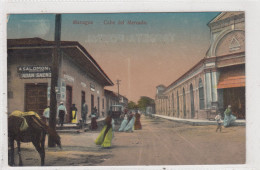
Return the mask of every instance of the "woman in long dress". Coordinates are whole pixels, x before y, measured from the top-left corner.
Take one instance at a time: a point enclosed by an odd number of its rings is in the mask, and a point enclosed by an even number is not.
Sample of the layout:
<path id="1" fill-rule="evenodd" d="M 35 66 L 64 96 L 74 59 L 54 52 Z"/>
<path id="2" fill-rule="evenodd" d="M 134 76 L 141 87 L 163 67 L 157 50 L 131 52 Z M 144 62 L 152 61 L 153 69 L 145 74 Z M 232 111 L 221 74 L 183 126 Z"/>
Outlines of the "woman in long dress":
<path id="1" fill-rule="evenodd" d="M 128 131 L 133 132 L 133 128 L 135 120 L 135 118 L 134 114 L 130 113 L 129 120 L 130 118 L 130 120 L 124 129 L 124 132 L 130 132 Z"/>
<path id="2" fill-rule="evenodd" d="M 141 115 L 138 111 L 135 113 L 135 121 L 134 126 L 134 130 L 138 130 L 142 129 L 142 126 L 140 121 Z"/>
<path id="3" fill-rule="evenodd" d="M 231 125 L 233 121 L 234 122 L 236 119 L 236 118 L 233 114 L 232 116 L 231 105 L 228 105 L 228 108 L 225 110 L 224 115 L 224 119 L 223 123 L 224 127 L 227 127 Z"/>
<path id="4" fill-rule="evenodd" d="M 96 145 L 101 145 L 101 147 L 106 148 L 112 147 L 111 146 L 113 135 L 113 125 L 114 127 L 113 122 L 114 122 L 112 118 L 110 117 L 112 116 L 107 116 L 107 118 L 105 120 L 105 125 L 101 131 L 99 135 L 95 141 Z"/>
<path id="5" fill-rule="evenodd" d="M 125 114 L 124 119 L 122 122 L 118 131 L 120 132 L 123 131 L 126 126 L 128 122 L 128 118 L 127 114 Z"/>
<path id="6" fill-rule="evenodd" d="M 96 115 L 97 114 L 93 113 L 89 116 L 91 116 L 91 127 L 90 125 L 91 130 L 96 130 L 98 127 L 96 119 Z"/>

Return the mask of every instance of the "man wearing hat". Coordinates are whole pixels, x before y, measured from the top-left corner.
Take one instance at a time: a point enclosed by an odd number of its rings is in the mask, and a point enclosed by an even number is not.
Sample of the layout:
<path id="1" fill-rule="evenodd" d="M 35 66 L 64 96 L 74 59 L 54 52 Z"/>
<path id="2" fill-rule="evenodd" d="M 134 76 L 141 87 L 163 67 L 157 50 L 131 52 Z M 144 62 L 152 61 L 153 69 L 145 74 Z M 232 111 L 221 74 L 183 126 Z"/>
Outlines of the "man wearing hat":
<path id="1" fill-rule="evenodd" d="M 67 113 L 66 107 L 63 105 L 63 102 L 60 102 L 60 104 L 58 108 L 58 112 L 57 110 L 59 118 L 59 123 L 61 126 L 62 127 L 64 122 L 64 118 Z"/>

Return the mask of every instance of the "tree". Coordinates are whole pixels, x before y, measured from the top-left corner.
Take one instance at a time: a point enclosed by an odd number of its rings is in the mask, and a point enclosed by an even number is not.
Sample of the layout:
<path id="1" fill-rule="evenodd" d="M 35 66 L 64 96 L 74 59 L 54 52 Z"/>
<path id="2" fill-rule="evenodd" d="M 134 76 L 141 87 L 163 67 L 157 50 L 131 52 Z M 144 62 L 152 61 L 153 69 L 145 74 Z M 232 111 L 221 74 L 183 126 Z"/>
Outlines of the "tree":
<path id="1" fill-rule="evenodd" d="M 131 101 L 128 103 L 128 109 L 132 110 L 130 109 L 136 109 L 137 106 L 135 102 Z"/>
<path id="2" fill-rule="evenodd" d="M 149 97 L 145 96 L 141 96 L 141 97 L 138 101 L 138 108 L 143 111 L 145 111 L 147 106 L 152 105 L 154 104 L 154 100 Z"/>

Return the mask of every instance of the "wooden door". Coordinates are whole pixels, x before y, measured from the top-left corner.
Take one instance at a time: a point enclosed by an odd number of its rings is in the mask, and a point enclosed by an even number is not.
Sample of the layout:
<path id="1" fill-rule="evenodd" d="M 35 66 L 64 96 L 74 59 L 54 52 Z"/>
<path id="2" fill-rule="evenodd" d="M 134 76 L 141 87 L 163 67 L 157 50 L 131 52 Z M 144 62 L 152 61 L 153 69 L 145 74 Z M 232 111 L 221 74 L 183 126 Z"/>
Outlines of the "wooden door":
<path id="1" fill-rule="evenodd" d="M 71 114 L 72 99 L 72 87 L 70 86 L 66 86 L 66 105 L 67 113 L 65 121 L 66 123 L 70 123 L 71 121 L 71 117 L 72 119 Z"/>
<path id="2" fill-rule="evenodd" d="M 33 111 L 37 113 L 42 115 L 44 110 L 47 106 L 47 84 L 26 84 L 25 87 L 25 111 Z"/>

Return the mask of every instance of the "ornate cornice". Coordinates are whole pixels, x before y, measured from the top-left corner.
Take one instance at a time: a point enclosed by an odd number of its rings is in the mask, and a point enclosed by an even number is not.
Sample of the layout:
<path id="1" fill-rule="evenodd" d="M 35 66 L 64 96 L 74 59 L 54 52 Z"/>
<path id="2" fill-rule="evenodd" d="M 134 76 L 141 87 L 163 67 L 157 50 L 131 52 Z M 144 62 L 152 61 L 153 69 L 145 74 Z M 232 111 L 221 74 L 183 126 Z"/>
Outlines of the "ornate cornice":
<path id="1" fill-rule="evenodd" d="M 209 23 L 208 26 L 212 29 L 216 29 L 225 27 L 231 25 L 242 22 L 243 20 L 244 22 L 244 17 L 245 17 L 244 13 L 240 13 L 242 14 L 231 16 L 229 17 L 212 23 Z"/>

